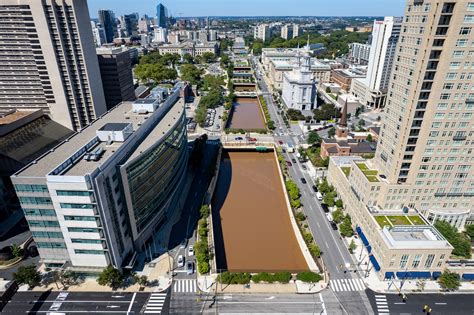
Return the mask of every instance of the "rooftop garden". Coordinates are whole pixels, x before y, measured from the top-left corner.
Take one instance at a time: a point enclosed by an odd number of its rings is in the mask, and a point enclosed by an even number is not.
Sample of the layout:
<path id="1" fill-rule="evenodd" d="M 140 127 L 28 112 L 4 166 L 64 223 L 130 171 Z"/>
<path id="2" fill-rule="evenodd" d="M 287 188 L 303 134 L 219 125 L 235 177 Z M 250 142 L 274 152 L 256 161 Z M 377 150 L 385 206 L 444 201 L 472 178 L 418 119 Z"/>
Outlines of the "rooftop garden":
<path id="1" fill-rule="evenodd" d="M 376 175 L 377 175 L 378 171 L 369 169 L 365 163 L 356 163 L 356 164 L 369 181 L 370 182 L 379 182 L 379 181 Z"/>
<path id="2" fill-rule="evenodd" d="M 346 177 L 349 177 L 351 169 L 351 167 L 341 167 L 342 170 Z"/>
<path id="3" fill-rule="evenodd" d="M 381 228 L 385 227 L 383 226 L 388 226 L 392 227 L 396 225 L 425 225 L 425 223 L 422 218 L 417 215 L 409 215 L 411 216 L 403 215 L 377 215 L 379 216 L 374 216 L 375 219 Z"/>

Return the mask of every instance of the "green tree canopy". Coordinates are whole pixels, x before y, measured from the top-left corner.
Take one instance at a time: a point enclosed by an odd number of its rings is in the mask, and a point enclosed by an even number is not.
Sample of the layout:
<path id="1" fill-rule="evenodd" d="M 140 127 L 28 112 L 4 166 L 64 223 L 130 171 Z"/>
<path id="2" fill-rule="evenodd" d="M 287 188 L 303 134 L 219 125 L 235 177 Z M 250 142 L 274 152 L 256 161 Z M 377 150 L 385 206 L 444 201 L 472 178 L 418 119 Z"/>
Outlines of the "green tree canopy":
<path id="1" fill-rule="evenodd" d="M 194 64 L 195 61 L 194 60 L 193 56 L 191 54 L 187 53 L 184 56 L 183 54 L 183 59 L 184 63 Z"/>
<path id="2" fill-rule="evenodd" d="M 185 81 L 187 81 L 194 85 L 195 84 L 199 84 L 201 79 L 201 76 L 203 72 L 204 71 L 191 64 L 183 64 L 180 68 L 181 75 L 181 79 Z"/>
<path id="3" fill-rule="evenodd" d="M 471 243 L 469 238 L 463 234 L 458 232 L 456 228 L 450 225 L 448 222 L 439 220 L 434 223 L 434 225 L 439 232 L 443 235 L 454 248 L 452 252 L 453 255 L 460 256 L 466 258 L 471 258 Z"/>
<path id="4" fill-rule="evenodd" d="M 341 235 L 345 237 L 349 237 L 353 235 L 352 225 L 351 220 L 349 215 L 346 215 L 339 227 Z"/>
<path id="5" fill-rule="evenodd" d="M 340 110 L 337 108 L 332 104 L 324 104 L 319 108 L 313 110 L 314 115 L 314 119 L 317 121 L 326 120 L 330 120 L 335 118 L 339 118 L 341 115 Z"/>
<path id="6" fill-rule="evenodd" d="M 214 53 L 208 52 L 204 52 L 201 56 L 202 61 L 206 63 L 214 62 L 217 58 L 217 57 Z"/>
<path id="7" fill-rule="evenodd" d="M 104 286 L 108 286 L 115 290 L 121 286 L 123 282 L 124 278 L 121 272 L 117 269 L 111 265 L 109 265 L 109 266 L 103 269 L 103 270 L 97 279 L 97 283 L 100 285 Z"/>
<path id="8" fill-rule="evenodd" d="M 472 225 L 466 225 L 465 230 L 466 228 L 466 234 L 472 239 L 474 239 L 474 224 L 470 224 Z"/>
<path id="9" fill-rule="evenodd" d="M 307 140 L 308 144 L 318 146 L 320 145 L 322 140 L 317 131 L 313 130 L 308 133 L 308 135 Z"/>
<path id="10" fill-rule="evenodd" d="M 203 77 L 203 81 L 202 88 L 203 90 L 216 89 L 220 90 L 222 85 L 223 87 L 225 84 L 224 77 L 220 76 L 216 76 L 209 74 L 208 74 Z"/>
<path id="11" fill-rule="evenodd" d="M 459 288 L 460 284 L 460 278 L 458 274 L 454 272 L 448 271 L 450 270 L 445 270 L 438 279 L 438 282 L 444 289 L 449 290 L 455 290 Z"/>
<path id="12" fill-rule="evenodd" d="M 36 266 L 32 264 L 33 265 L 24 266 L 20 266 L 17 270 L 13 275 L 13 279 L 20 285 L 22 284 L 26 284 L 31 288 L 32 288 L 39 285 L 41 281 L 41 277 L 40 273 L 36 270 Z"/>
<path id="13" fill-rule="evenodd" d="M 342 209 L 339 208 L 332 212 L 333 221 L 338 224 L 342 222 L 344 219 L 344 214 L 342 210 Z"/>

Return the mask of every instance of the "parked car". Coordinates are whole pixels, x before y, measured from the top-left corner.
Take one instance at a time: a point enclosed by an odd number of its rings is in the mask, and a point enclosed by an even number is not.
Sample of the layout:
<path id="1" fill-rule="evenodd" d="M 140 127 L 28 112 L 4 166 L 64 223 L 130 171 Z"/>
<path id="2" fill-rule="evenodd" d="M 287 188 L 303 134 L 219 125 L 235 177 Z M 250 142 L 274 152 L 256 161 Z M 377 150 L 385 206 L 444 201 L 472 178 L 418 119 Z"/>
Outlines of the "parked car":
<path id="1" fill-rule="evenodd" d="M 327 213 L 329 212 L 329 207 L 328 209 L 327 205 L 323 204 L 321 204 L 321 206 L 324 212 Z"/>
<path id="2" fill-rule="evenodd" d="M 302 177 L 301 179 L 300 177 L 301 182 L 304 184 L 308 183 L 307 182 L 306 179 Z"/>
<path id="3" fill-rule="evenodd" d="M 183 267 L 185 262 L 184 257 L 183 255 L 179 255 L 178 258 L 177 263 L 178 267 Z"/>
<path id="4" fill-rule="evenodd" d="M 190 275 L 194 273 L 194 262 L 190 261 L 188 263 L 187 261 L 186 270 L 188 275 Z"/>
<path id="5" fill-rule="evenodd" d="M 243 139 L 242 137 L 236 137 L 235 140 L 240 141 L 244 140 Z"/>
<path id="6" fill-rule="evenodd" d="M 292 158 L 292 162 L 295 163 L 296 163 L 296 159 L 294 158 Z"/>
<path id="7" fill-rule="evenodd" d="M 188 247 L 188 256 L 194 256 L 194 249 L 192 245 Z"/>
<path id="8" fill-rule="evenodd" d="M 307 170 L 307 166 L 304 164 L 302 164 L 302 168 L 303 170 Z"/>
<path id="9" fill-rule="evenodd" d="M 337 224 L 333 221 L 331 221 L 330 224 L 333 230 L 338 230 Z"/>
<path id="10" fill-rule="evenodd" d="M 317 200 L 322 201 L 323 199 L 323 197 L 321 193 L 317 191 L 317 188 L 316 191 L 316 196 Z M 316 186 L 313 186 L 313 190 L 315 187 Z"/>
<path id="11" fill-rule="evenodd" d="M 313 191 L 317 193 L 318 191 L 317 186 L 316 185 L 312 185 L 312 187 Z"/>
<path id="12" fill-rule="evenodd" d="M 285 143 L 281 140 L 278 140 L 278 142 L 281 146 L 282 145 Z"/>
<path id="13" fill-rule="evenodd" d="M 180 247 L 184 249 L 185 248 L 186 248 L 187 243 L 187 239 L 183 239 L 180 244 Z"/>
<path id="14" fill-rule="evenodd" d="M 292 163 L 290 161 L 286 161 L 287 166 L 292 166 Z"/>

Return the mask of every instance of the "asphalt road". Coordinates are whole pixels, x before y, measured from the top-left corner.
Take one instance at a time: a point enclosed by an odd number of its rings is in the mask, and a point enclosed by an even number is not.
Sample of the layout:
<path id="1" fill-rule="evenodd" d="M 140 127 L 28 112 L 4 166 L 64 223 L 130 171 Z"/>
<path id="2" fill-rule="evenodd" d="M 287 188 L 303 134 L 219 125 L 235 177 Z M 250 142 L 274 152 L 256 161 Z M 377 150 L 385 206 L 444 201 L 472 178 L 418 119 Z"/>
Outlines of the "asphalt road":
<path id="1" fill-rule="evenodd" d="M 356 267 L 353 265 L 352 260 L 344 242 L 337 231 L 335 231 L 331 228 L 319 201 L 315 198 L 312 188 L 313 180 L 306 171 L 302 169 L 301 163 L 298 161 L 288 168 L 290 175 L 298 186 L 300 190 L 302 202 L 309 226 L 316 241 L 322 252 L 323 259 L 331 279 L 355 279 L 359 278 L 358 274 L 353 272 Z M 280 135 L 276 137 L 276 140 L 281 140 L 285 143 L 290 143 L 296 148 L 299 141 L 294 135 L 294 133 L 287 129 L 277 111 L 270 92 L 263 77 L 257 74 L 259 85 L 268 105 L 270 114 L 276 123 L 277 131 Z M 351 291 L 333 292 L 349 314 L 368 314 L 369 304 L 364 291 Z M 296 158 L 296 153 L 285 153 L 284 156 L 289 161 Z M 305 179 L 308 184 L 303 184 L 301 178 Z M 346 264 L 352 265 L 347 269 Z"/>
<path id="2" fill-rule="evenodd" d="M 386 308 L 391 315 L 401 314 L 399 315 L 419 314 L 423 314 L 423 307 L 426 305 L 432 309 L 431 315 L 461 315 L 474 314 L 474 299 L 472 294 L 407 294 L 406 302 L 403 302 L 401 297 L 396 294 L 381 294 L 375 293 L 371 290 L 367 290 L 367 294 L 374 310 L 382 311 L 381 306 L 386 305 Z"/>
<path id="3" fill-rule="evenodd" d="M 2 311 L 2 314 L 46 314 L 50 312 L 58 312 L 70 314 L 80 313 L 87 314 L 98 314 L 102 313 L 113 314 L 139 314 L 144 307 L 150 295 L 149 293 L 115 292 L 66 292 L 67 296 L 60 298 L 60 292 L 44 291 L 46 292 L 18 292 Z"/>

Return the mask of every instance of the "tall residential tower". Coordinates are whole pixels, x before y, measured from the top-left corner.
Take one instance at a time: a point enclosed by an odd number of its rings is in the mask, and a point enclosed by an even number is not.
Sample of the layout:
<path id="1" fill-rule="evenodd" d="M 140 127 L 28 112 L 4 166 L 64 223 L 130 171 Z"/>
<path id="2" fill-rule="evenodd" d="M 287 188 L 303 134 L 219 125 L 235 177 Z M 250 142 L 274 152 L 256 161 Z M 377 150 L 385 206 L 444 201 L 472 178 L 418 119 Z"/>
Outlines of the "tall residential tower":
<path id="1" fill-rule="evenodd" d="M 78 0 L 48 0 L 40 1 L 18 0 L 1 0 L 0 5 L 0 65 L 0 112 L 12 109 L 26 109 L 31 110 L 40 109 L 51 115 L 52 119 L 71 129 L 78 130 L 84 127 L 105 112 L 106 108 L 88 9 L 87 2 Z"/>

